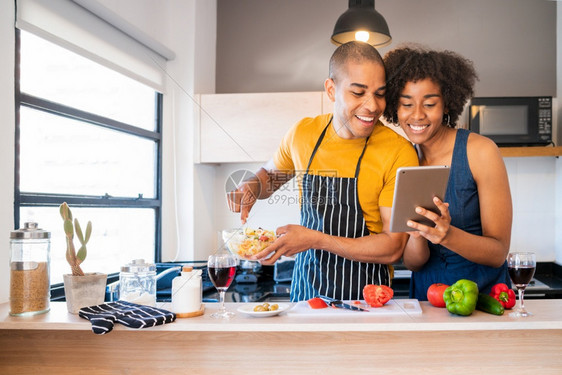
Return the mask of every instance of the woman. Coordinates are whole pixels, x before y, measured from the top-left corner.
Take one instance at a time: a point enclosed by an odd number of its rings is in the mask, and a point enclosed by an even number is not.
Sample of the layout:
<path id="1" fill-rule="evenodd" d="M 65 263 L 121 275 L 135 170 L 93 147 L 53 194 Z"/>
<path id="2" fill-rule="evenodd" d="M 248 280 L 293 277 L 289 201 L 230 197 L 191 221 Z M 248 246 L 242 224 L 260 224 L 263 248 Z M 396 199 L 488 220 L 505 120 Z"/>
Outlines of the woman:
<path id="1" fill-rule="evenodd" d="M 434 222 L 435 228 L 411 221 L 407 224 L 415 230 L 410 235 L 403 257 L 404 264 L 413 271 L 410 288 L 410 297 L 426 301 L 428 287 L 434 283 L 452 284 L 460 279 L 466 278 L 477 282 L 480 292 L 489 293 L 492 286 L 499 282 L 511 285 L 507 270 L 506 257 L 509 251 L 512 219 L 512 208 L 509 184 L 506 169 L 498 147 L 490 139 L 463 129 L 454 129 L 466 102 L 473 94 L 473 88 L 477 75 L 470 61 L 453 52 L 425 50 L 420 47 L 404 47 L 389 52 L 384 59 L 388 79 L 386 92 L 387 104 L 384 115 L 389 122 L 399 125 L 418 150 L 420 165 L 450 165 L 450 174 L 447 191 L 443 202 L 435 196 L 434 201 L 439 209 L 440 215 L 419 207 L 416 211 Z"/>

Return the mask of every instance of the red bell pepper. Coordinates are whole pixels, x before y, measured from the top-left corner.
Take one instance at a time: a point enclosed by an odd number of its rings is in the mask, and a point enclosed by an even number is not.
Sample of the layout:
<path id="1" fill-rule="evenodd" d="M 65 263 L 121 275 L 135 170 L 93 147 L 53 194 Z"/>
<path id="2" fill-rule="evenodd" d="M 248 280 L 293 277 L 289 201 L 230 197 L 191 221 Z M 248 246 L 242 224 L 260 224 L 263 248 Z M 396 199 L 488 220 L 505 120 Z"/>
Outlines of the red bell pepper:
<path id="1" fill-rule="evenodd" d="M 499 283 L 492 287 L 490 295 L 500 302 L 501 305 L 506 309 L 511 309 L 516 303 L 516 299 L 515 292 L 511 289 L 504 283 Z"/>

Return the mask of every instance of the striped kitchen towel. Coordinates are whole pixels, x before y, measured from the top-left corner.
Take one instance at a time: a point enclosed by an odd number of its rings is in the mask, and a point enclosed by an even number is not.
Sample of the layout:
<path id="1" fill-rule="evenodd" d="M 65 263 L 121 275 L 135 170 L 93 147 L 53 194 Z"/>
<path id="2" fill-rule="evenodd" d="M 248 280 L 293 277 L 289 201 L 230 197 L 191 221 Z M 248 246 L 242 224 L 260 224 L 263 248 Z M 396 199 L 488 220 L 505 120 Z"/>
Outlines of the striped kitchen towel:
<path id="1" fill-rule="evenodd" d="M 172 312 L 162 309 L 145 305 L 141 305 L 125 301 L 118 301 L 88 307 L 84 307 L 79 310 L 79 316 L 89 320 L 92 324 L 92 329 L 95 334 L 105 334 L 110 332 L 113 328 L 115 322 L 120 323 L 128 327 L 137 329 L 155 326 L 175 321 L 176 315 Z"/>

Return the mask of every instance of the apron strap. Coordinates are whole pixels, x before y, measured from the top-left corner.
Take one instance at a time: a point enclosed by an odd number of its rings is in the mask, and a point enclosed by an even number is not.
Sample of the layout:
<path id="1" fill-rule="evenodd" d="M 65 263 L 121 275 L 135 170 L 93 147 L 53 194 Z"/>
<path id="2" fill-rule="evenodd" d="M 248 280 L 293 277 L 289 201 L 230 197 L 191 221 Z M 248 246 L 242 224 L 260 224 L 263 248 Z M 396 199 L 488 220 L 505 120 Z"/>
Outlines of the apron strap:
<path id="1" fill-rule="evenodd" d="M 328 127 L 331 123 L 333 118 L 333 115 L 324 129 L 318 139 L 316 143 L 312 153 L 309 159 L 305 173 L 308 174 L 310 167 L 310 166 L 317 151 L 327 131 Z M 355 178 L 358 178 L 359 173 L 360 169 L 360 165 L 366 149 L 370 136 L 366 138 L 364 147 L 356 165 Z"/>
<path id="2" fill-rule="evenodd" d="M 370 136 L 366 138 L 365 144 L 361 154 L 358 160 L 357 167 L 356 165 L 355 178 L 357 179 L 359 174 L 361 162 L 365 152 Z"/>
<path id="3" fill-rule="evenodd" d="M 333 116 L 332 116 L 329 121 L 328 123 L 322 132 L 319 138 L 316 143 L 310 158 L 309 159 L 305 174 L 308 174 L 309 169 L 313 159 L 325 135 L 329 125 L 330 125 L 333 118 Z"/>

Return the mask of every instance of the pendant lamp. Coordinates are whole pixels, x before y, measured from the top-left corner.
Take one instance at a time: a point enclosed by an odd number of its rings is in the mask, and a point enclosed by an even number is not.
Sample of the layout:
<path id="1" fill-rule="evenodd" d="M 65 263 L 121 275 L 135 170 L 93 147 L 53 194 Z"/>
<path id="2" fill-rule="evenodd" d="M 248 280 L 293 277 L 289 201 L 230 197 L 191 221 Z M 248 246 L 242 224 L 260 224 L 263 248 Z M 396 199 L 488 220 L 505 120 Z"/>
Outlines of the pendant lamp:
<path id="1" fill-rule="evenodd" d="M 349 9 L 342 14 L 338 19 L 335 25 L 331 40 L 333 44 L 340 45 L 355 40 L 359 40 L 370 44 L 377 48 L 389 45 L 392 40 L 387 23 L 383 16 L 375 10 L 375 0 L 349 0 Z"/>

